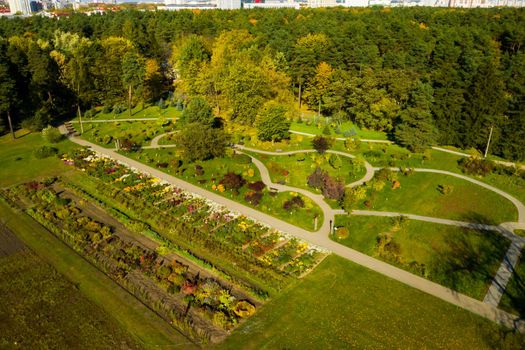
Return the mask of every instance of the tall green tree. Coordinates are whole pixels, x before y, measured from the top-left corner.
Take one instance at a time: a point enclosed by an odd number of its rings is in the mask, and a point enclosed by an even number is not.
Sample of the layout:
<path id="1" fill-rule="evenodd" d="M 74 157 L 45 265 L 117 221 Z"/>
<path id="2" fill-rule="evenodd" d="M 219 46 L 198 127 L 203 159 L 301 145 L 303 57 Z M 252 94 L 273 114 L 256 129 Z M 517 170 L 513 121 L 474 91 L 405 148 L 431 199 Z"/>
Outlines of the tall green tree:
<path id="1" fill-rule="evenodd" d="M 207 101 L 202 97 L 199 96 L 192 98 L 182 113 L 181 120 L 183 124 L 197 123 L 208 126 L 212 125 L 214 121 L 212 110 Z"/>
<path id="2" fill-rule="evenodd" d="M 132 52 L 128 52 L 124 54 L 122 61 L 122 82 L 128 89 L 128 103 L 129 115 L 132 116 L 132 102 L 133 92 L 135 92 L 135 95 L 139 95 L 143 93 L 145 76 L 145 61 L 138 53 Z"/>
<path id="3" fill-rule="evenodd" d="M 427 83 L 418 82 L 414 90 L 411 92 L 407 107 L 400 112 L 399 122 L 396 126 L 395 131 L 395 138 L 397 142 L 414 152 L 419 152 L 436 143 L 437 137 L 437 131 L 431 116 L 431 106 L 433 102 L 433 88 Z"/>
<path id="4" fill-rule="evenodd" d="M 9 61 L 5 53 L 6 51 L 6 47 L 5 43 L 0 43 L 0 121 L 5 116 L 7 119 L 8 123 L 13 139 L 15 139 L 15 135 L 11 117 L 11 109 L 13 105 L 16 98 L 15 82 L 11 75 L 9 64 Z"/>
<path id="5" fill-rule="evenodd" d="M 279 141 L 285 138 L 289 137 L 289 132 L 291 121 L 286 118 L 287 106 L 271 101 L 264 105 L 257 118 L 256 126 L 257 128 L 257 135 L 260 140 L 267 141 Z"/>

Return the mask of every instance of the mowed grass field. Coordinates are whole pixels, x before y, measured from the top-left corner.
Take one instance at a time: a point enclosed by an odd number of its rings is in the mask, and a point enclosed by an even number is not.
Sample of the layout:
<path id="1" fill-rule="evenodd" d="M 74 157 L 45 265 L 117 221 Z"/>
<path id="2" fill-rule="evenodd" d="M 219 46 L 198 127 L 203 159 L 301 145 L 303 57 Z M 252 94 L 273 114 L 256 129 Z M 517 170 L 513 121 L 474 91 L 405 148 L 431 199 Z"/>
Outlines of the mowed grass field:
<path id="1" fill-rule="evenodd" d="M 468 181 L 451 176 L 431 173 L 414 173 L 408 176 L 398 174 L 398 179 L 401 184 L 400 188 L 394 189 L 388 182 L 383 190 L 377 193 L 375 197 L 370 199 L 371 206 L 367 207 L 361 202 L 359 209 L 364 209 L 380 211 L 389 211 L 435 217 L 462 221 L 495 224 L 517 220 L 517 210 L 511 202 L 498 194 Z M 443 194 L 437 189 L 441 185 L 452 186 L 452 191 L 448 194 Z"/>
<path id="2" fill-rule="evenodd" d="M 57 349 L 76 348 L 137 349 L 142 348 L 135 338 L 129 334 L 105 311 L 99 306 L 90 301 L 80 293 L 76 286 L 70 282 L 49 265 L 30 250 L 26 249 L 0 258 L 0 348 L 7 349 L 25 348 L 29 349 L 46 348 Z"/>
<path id="3" fill-rule="evenodd" d="M 45 145 L 54 147 L 58 149 L 60 154 L 78 146 L 67 140 L 54 144 L 50 144 L 45 141 L 40 133 L 30 133 L 24 130 L 19 130 L 16 134 L 18 139 L 12 140 L 11 135 L 5 135 L 0 138 L 0 187 L 4 187 L 32 180 L 36 178 L 41 178 L 55 176 L 71 170 L 70 167 L 66 166 L 58 157 L 54 156 L 43 159 L 38 159 L 33 156 L 33 151 L 39 147 Z"/>
<path id="4" fill-rule="evenodd" d="M 348 228 L 349 236 L 345 238 L 339 238 L 337 234 L 331 238 L 344 245 L 417 274 L 479 300 L 483 299 L 494 276 L 510 244 L 508 240 L 496 232 L 475 230 L 414 220 L 399 220 L 399 218 L 338 215 L 336 219 L 336 226 Z M 390 235 L 392 242 L 389 249 L 390 253 L 382 251 L 378 248 L 379 235 Z M 419 264 L 419 269 L 414 263 Z"/>
<path id="5" fill-rule="evenodd" d="M 300 282 L 266 304 L 254 317 L 234 331 L 230 337 L 216 349 L 404 349 L 519 349 L 525 340 L 522 336 L 511 334 L 504 336 L 497 325 L 476 315 L 366 269 L 337 256 L 331 254 L 315 270 Z"/>

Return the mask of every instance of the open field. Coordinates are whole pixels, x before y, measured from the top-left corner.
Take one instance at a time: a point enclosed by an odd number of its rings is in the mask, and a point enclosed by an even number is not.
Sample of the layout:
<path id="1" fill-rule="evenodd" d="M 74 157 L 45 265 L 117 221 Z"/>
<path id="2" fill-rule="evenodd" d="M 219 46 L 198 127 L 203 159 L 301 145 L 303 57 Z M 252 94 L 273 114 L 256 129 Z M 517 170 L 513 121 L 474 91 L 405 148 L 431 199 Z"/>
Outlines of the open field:
<path id="1" fill-rule="evenodd" d="M 335 256 L 329 256 L 310 274 L 299 283 L 265 305 L 251 320 L 234 331 L 230 337 L 217 348 L 222 349 L 346 349 L 350 348 L 367 349 L 391 349 L 395 348 L 412 349 L 519 349 L 525 339 L 521 336 L 509 334 L 505 337 L 497 325 L 480 317 Z"/>
<path id="2" fill-rule="evenodd" d="M 525 316 L 525 259 L 523 250 L 520 262 L 517 265 L 514 272 L 512 277 L 507 286 L 505 293 L 504 293 L 499 306 L 502 309 L 515 314 L 520 315 L 523 319 Z"/>
<path id="3" fill-rule="evenodd" d="M 387 134 L 383 132 L 377 131 L 360 129 L 355 125 L 351 122 L 347 121 L 342 123 L 339 127 L 335 125 L 335 123 L 330 124 L 330 136 L 335 137 L 345 137 L 342 135 L 346 132 L 351 132 L 352 134 L 364 139 L 387 140 Z M 321 121 L 317 126 L 313 122 L 313 118 L 309 118 L 308 120 L 301 123 L 293 122 L 290 128 L 290 130 L 301 132 L 310 133 L 320 135 L 322 136 L 326 118 L 321 117 Z M 340 132 L 339 134 L 335 132 L 338 128 Z"/>
<path id="4" fill-rule="evenodd" d="M 121 112 L 116 114 L 112 112 L 104 113 L 101 108 L 97 108 L 97 113 L 92 117 L 86 117 L 83 119 L 87 121 L 92 120 L 130 119 L 153 118 L 151 119 L 160 118 L 180 118 L 181 112 L 177 108 L 169 106 L 164 109 L 160 109 L 158 106 L 150 105 L 145 105 L 144 108 L 139 104 L 132 109 L 132 113 L 131 117 L 127 109 Z M 78 118 L 73 119 L 78 121 Z"/>
<path id="5" fill-rule="evenodd" d="M 26 249 L 0 258 L 0 312 L 2 319 L 0 337 L 0 348 L 116 348 L 137 349 L 141 348 L 138 342 L 119 325 L 108 312 L 91 302 L 80 293 L 76 285 L 70 282 L 44 261 L 32 252 Z"/>
<path id="6" fill-rule="evenodd" d="M 381 211 L 390 211 L 451 219 L 470 222 L 493 223 L 499 223 L 517 220 L 517 211 L 511 202 L 495 193 L 470 182 L 450 176 L 430 173 L 414 173 L 407 176 L 400 174 L 396 174 L 401 186 L 394 190 L 389 182 L 381 191 L 375 192 L 369 199 L 370 205 L 366 206 L 363 201 L 358 208 Z M 449 186 L 453 189 L 447 194 L 442 194 L 439 190 L 439 186 Z"/>
<path id="7" fill-rule="evenodd" d="M 2 170 L 0 174 L 0 187 L 10 186 L 11 185 L 32 180 L 38 177 L 44 177 L 55 176 L 71 170 L 70 168 L 65 166 L 61 160 L 54 156 L 43 159 L 34 158 L 33 151 L 39 147 L 45 145 L 56 147 L 59 151 L 59 154 L 79 146 L 67 140 L 62 141 L 56 144 L 48 144 L 42 137 L 40 133 L 30 133 L 24 130 L 19 130 L 17 133 L 17 140 L 12 140 L 10 135 L 5 135 L 0 137 L 0 157 Z"/>
<path id="8" fill-rule="evenodd" d="M 405 220 L 397 218 L 356 216 L 336 216 L 336 226 L 345 227 L 349 233 L 347 237 L 340 237 L 337 233 L 331 238 L 336 241 L 349 247 L 397 266 L 480 300 L 483 299 L 492 280 L 510 243 L 507 239 L 495 232 L 474 230 L 413 220 Z"/>
<path id="9" fill-rule="evenodd" d="M 115 147 L 115 140 L 119 139 L 122 143 L 125 139 L 141 146 L 147 146 L 155 136 L 174 130 L 173 122 L 168 120 L 138 121 L 121 121 L 117 120 L 113 122 L 103 123 L 84 123 L 84 129 L 83 138 L 89 141 L 104 147 L 114 149 Z M 80 131 L 80 124 L 75 124 L 76 131 Z"/>
<path id="10" fill-rule="evenodd" d="M 185 338 L 170 327 L 159 317 L 101 272 L 73 251 L 27 215 L 14 212 L 2 202 L 0 202 L 0 216 L 6 220 L 7 226 L 31 248 L 34 252 L 47 261 L 60 273 L 77 286 L 78 290 L 94 303 L 100 306 L 117 321 L 119 325 L 135 336 L 138 343 L 147 348 L 156 348 L 160 346 L 168 348 L 176 348 L 183 345 L 190 348 L 192 344 Z"/>

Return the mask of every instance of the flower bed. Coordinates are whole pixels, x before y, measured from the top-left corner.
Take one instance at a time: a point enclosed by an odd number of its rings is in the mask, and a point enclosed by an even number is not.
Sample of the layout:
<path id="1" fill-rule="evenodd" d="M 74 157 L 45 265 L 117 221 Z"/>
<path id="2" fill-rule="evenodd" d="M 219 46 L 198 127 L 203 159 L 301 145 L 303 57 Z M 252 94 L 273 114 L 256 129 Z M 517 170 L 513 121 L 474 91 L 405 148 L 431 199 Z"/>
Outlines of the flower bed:
<path id="1" fill-rule="evenodd" d="M 68 155 L 63 159 L 66 164 L 71 164 L 97 180 L 97 195 L 111 198 L 121 206 L 120 210 L 124 209 L 138 216 L 142 223 L 155 230 L 164 238 L 177 245 L 196 253 L 205 255 L 205 260 L 218 267 L 230 271 L 241 271 L 240 276 L 249 276 L 248 284 L 256 283 L 258 288 L 263 289 L 259 295 L 265 295 L 269 290 L 279 290 L 287 284 L 287 279 L 297 274 L 282 269 L 282 265 L 293 262 L 297 254 L 291 256 L 287 250 L 277 249 L 273 254 L 277 254 L 276 258 L 267 264 L 259 257 L 272 250 L 282 235 L 259 223 L 228 211 L 216 203 L 187 192 L 107 158 L 95 155 L 92 151 L 82 150 Z M 307 266 L 314 266 L 315 262 L 306 261 Z M 307 249 L 319 250 L 314 246 Z"/>

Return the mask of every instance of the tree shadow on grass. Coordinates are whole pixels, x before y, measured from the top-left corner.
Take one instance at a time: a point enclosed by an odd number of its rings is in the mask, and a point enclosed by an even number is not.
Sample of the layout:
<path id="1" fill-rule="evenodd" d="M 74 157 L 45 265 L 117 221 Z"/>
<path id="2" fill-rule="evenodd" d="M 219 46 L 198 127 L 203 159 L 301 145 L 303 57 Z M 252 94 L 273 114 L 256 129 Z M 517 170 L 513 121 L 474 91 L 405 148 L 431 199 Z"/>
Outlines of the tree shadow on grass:
<path id="1" fill-rule="evenodd" d="M 511 242 L 495 231 L 484 230 L 474 227 L 472 228 L 460 228 L 458 233 L 446 235 L 443 244 L 436 252 L 430 266 L 431 272 L 435 281 L 459 292 L 483 298 L 480 294 L 481 285 L 488 285 L 492 280 Z M 491 220 L 476 213 L 471 213 L 462 217 L 462 221 L 478 224 L 489 224 Z"/>

